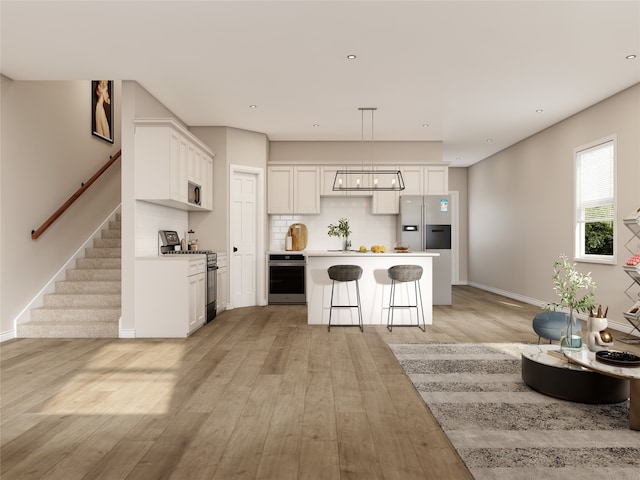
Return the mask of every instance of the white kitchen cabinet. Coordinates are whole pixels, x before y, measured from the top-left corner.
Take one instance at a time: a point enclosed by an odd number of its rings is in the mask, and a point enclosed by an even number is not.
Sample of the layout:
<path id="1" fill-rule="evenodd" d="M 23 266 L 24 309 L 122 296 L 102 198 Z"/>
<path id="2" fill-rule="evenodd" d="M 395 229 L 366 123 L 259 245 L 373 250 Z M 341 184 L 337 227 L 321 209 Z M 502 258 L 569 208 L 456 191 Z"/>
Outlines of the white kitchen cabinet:
<path id="1" fill-rule="evenodd" d="M 219 314 L 226 309 L 228 301 L 228 274 L 227 253 L 217 253 L 217 260 L 218 269 L 217 274 L 217 306 L 216 313 Z"/>
<path id="2" fill-rule="evenodd" d="M 293 168 L 290 166 L 273 166 L 268 168 L 268 214 L 292 214 L 294 210 L 293 203 Z"/>
<path id="3" fill-rule="evenodd" d="M 448 194 L 448 166 L 429 165 L 424 167 L 424 181 L 425 195 L 439 195 Z"/>
<path id="4" fill-rule="evenodd" d="M 294 180 L 293 184 L 294 198 L 293 206 L 295 214 L 320 214 L 320 186 L 319 171 L 318 167 L 312 166 L 296 166 L 294 169 Z"/>
<path id="5" fill-rule="evenodd" d="M 405 185 L 405 189 L 400 193 L 403 195 L 424 195 L 424 189 L 423 185 L 424 179 L 424 168 L 420 165 L 407 165 L 401 167 L 400 170 L 402 174 Z"/>
<path id="6" fill-rule="evenodd" d="M 189 270 L 189 274 L 187 278 L 189 283 L 188 322 L 188 332 L 191 333 L 206 323 L 206 261 L 198 260 L 196 261 L 190 261 Z"/>
<path id="7" fill-rule="evenodd" d="M 203 211 L 212 210 L 212 179 L 207 176 L 210 163 L 212 172 L 213 153 L 198 139 L 172 119 L 141 119 L 135 121 L 135 198 L 184 210 Z M 200 187 L 200 206 L 189 202 L 189 182 Z"/>
<path id="8" fill-rule="evenodd" d="M 318 214 L 320 210 L 320 182 L 318 176 L 319 168 L 314 166 L 270 166 L 268 170 L 268 214 Z"/>
<path id="9" fill-rule="evenodd" d="M 372 200 L 372 214 L 399 214 L 399 203 L 400 191 L 375 191 L 374 189 Z M 374 170 L 399 170 L 398 166 L 376 166 Z"/>
<path id="10" fill-rule="evenodd" d="M 334 191 L 332 190 L 335 177 L 337 171 L 339 167 L 335 166 L 321 166 L 321 196 L 345 196 L 347 192 Z"/>
<path id="11" fill-rule="evenodd" d="M 206 323 L 206 257 L 202 255 L 173 255 L 158 257 L 139 257 L 136 261 L 135 302 L 135 336 L 141 338 L 185 338 Z"/>
<path id="12" fill-rule="evenodd" d="M 333 191 L 333 184 L 338 170 L 357 171 L 370 169 L 370 166 L 354 165 L 337 166 L 324 166 L 320 167 L 321 171 L 321 196 L 337 196 L 341 197 L 348 196 L 367 197 L 372 196 L 372 192 L 369 190 L 355 191 Z M 365 185 L 368 180 L 367 178 L 355 174 L 348 176 L 348 186 L 356 188 L 358 180 L 360 180 L 360 185 Z"/>

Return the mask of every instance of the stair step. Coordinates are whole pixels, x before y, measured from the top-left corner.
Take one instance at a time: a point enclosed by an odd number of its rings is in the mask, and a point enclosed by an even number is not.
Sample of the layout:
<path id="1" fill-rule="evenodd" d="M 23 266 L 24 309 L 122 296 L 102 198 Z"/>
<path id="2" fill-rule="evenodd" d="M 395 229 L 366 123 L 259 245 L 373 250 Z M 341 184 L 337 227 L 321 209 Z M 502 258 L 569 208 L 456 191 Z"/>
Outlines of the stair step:
<path id="1" fill-rule="evenodd" d="M 93 244 L 94 248 L 121 248 L 121 238 L 109 238 L 107 239 L 103 238 L 100 239 L 94 239 Z"/>
<path id="2" fill-rule="evenodd" d="M 67 322 L 44 322 L 32 321 L 27 323 L 17 325 L 17 334 L 19 338 L 116 338 L 119 336 L 118 327 L 118 321 L 102 322 L 98 321 L 94 321 L 79 323 L 77 321 Z"/>
<path id="3" fill-rule="evenodd" d="M 121 248 L 100 248 L 90 247 L 85 249 L 85 258 L 121 258 Z"/>
<path id="4" fill-rule="evenodd" d="M 80 258 L 76 260 L 76 268 L 98 269 L 102 268 L 109 269 L 121 269 L 121 258 L 84 258 Z"/>
<path id="5" fill-rule="evenodd" d="M 115 293 L 119 294 L 121 291 L 121 282 L 119 281 L 82 280 L 65 280 L 56 282 L 55 287 L 55 292 L 62 294 L 76 293 L 85 294 L 98 294 Z"/>
<path id="6" fill-rule="evenodd" d="M 17 325 L 16 331 L 18 338 L 118 338 L 121 313 L 121 215 L 116 213 L 116 221 L 110 221 L 107 229 L 102 230 L 100 239 L 94 239 L 92 247 L 85 248 L 85 256 L 76 260 L 75 267 L 65 271 L 65 280 L 55 282 L 55 293 L 43 296 L 43 307 L 32 309 L 30 321 Z"/>
<path id="7" fill-rule="evenodd" d="M 121 281 L 121 269 L 100 269 L 82 268 L 80 269 L 71 269 L 66 271 L 66 280 L 73 281 Z"/>
<path id="8" fill-rule="evenodd" d="M 43 305 L 49 307 L 49 306 L 66 307 L 120 307 L 121 303 L 121 294 L 76 294 L 54 293 L 50 294 L 44 295 L 43 300 Z"/>
<path id="9" fill-rule="evenodd" d="M 117 322 L 121 315 L 121 309 L 119 305 L 118 307 L 42 307 L 31 310 L 31 322 L 45 322 L 54 324 L 58 322 L 70 322 L 74 321 L 79 322 Z"/>
<path id="10" fill-rule="evenodd" d="M 102 239 L 120 239 L 121 237 L 121 231 L 117 230 L 102 230 L 101 235 Z"/>

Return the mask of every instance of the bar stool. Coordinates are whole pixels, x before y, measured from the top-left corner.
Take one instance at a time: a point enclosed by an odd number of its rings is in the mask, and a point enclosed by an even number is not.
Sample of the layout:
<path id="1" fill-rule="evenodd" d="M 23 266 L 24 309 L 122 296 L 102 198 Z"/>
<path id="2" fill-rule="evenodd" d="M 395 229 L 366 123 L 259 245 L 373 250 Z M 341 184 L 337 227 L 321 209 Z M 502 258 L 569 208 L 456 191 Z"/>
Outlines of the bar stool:
<path id="1" fill-rule="evenodd" d="M 363 331 L 363 323 L 361 309 L 359 289 L 358 281 L 361 277 L 363 271 L 361 267 L 356 265 L 335 265 L 328 268 L 328 275 L 332 282 L 332 286 L 330 310 L 328 330 L 329 332 L 331 327 L 332 310 L 335 308 L 358 308 L 358 313 L 359 325 L 333 325 L 336 326 L 359 326 L 360 330 Z M 357 303 L 357 305 L 334 305 L 333 302 L 334 290 L 335 282 L 350 282 L 355 280 Z"/>
<path id="2" fill-rule="evenodd" d="M 422 331 L 426 331 L 426 324 L 422 299 L 421 290 L 419 282 L 422 276 L 423 268 L 418 265 L 398 265 L 388 268 L 388 277 L 392 280 L 387 325 L 388 330 L 392 332 L 393 324 L 393 312 L 395 308 L 416 308 L 418 326 Z M 414 282 L 414 287 L 416 304 L 400 305 L 395 304 L 395 293 L 396 283 Z M 420 328 L 420 312 L 418 309 L 418 298 L 420 302 L 420 308 L 422 312 L 423 326 Z M 403 326 L 412 326 L 410 325 L 400 325 Z"/>

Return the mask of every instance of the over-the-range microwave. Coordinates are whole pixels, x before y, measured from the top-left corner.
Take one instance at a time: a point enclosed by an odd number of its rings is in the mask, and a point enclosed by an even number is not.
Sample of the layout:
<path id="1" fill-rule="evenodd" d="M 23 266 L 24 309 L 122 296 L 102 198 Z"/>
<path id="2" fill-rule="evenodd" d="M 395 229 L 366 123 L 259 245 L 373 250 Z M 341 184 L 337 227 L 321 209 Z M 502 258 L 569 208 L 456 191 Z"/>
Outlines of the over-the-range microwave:
<path id="1" fill-rule="evenodd" d="M 188 203 L 200 206 L 201 204 L 201 186 L 189 181 L 188 184 L 188 198 L 187 196 Z"/>

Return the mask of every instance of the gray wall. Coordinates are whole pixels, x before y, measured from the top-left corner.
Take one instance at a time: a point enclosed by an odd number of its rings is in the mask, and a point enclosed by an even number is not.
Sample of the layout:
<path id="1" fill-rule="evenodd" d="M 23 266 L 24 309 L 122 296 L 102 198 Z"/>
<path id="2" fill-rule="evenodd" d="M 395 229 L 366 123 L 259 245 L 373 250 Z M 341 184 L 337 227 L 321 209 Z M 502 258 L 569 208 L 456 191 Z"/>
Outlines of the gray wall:
<path id="1" fill-rule="evenodd" d="M 189 212 L 189 224 L 198 234 L 201 246 L 219 252 L 229 252 L 229 187 L 230 165 L 240 165 L 261 168 L 266 171 L 268 156 L 269 142 L 266 134 L 228 127 L 191 127 L 190 131 L 206 144 L 215 153 L 213 175 L 213 212 Z"/>
<path id="2" fill-rule="evenodd" d="M 462 168 L 450 167 L 448 181 L 450 192 L 457 191 L 459 195 L 458 202 L 458 209 L 459 217 L 458 221 L 459 235 L 459 247 L 458 254 L 459 258 L 458 267 L 458 280 L 459 284 L 466 284 L 468 281 L 468 252 L 469 248 L 468 223 L 468 184 L 467 180 L 468 168 Z"/>
<path id="3" fill-rule="evenodd" d="M 120 325 L 120 335 L 124 337 L 131 337 L 135 335 L 135 288 L 136 227 L 140 220 L 136 218 L 135 181 L 135 165 L 134 120 L 141 118 L 172 118 L 184 125 L 182 121 L 140 85 L 133 81 L 122 81 L 122 150 L 123 154 L 122 189 L 122 315 Z M 173 210 L 168 207 L 158 207 L 158 215 L 162 216 L 162 209 L 169 210 L 166 216 L 172 216 Z M 185 223 L 187 215 L 184 211 Z"/>
<path id="4" fill-rule="evenodd" d="M 573 149 L 612 134 L 617 134 L 617 210 L 618 234 L 616 246 L 618 265 L 579 263 L 579 271 L 590 272 L 597 284 L 597 302 L 610 306 L 609 318 L 626 325 L 622 313 L 633 303 L 623 292 L 632 283 L 621 267 L 631 254 L 624 247 L 632 235 L 622 223 L 622 219 L 640 206 L 640 84 L 637 84 L 469 168 L 468 176 L 469 232 L 469 279 L 472 284 L 500 292 L 508 292 L 527 300 L 548 302 L 557 300 L 551 281 L 553 263 L 562 252 L 573 257 L 573 175 Z M 636 296 L 638 290 L 635 286 L 631 293 Z M 637 241 L 631 246 L 637 248 Z"/>
<path id="5" fill-rule="evenodd" d="M 370 153 L 372 147 L 369 142 L 336 142 L 294 142 L 274 141 L 269 144 L 270 152 L 269 163 L 281 163 L 298 164 L 302 163 L 321 164 L 369 165 L 373 162 L 377 164 L 396 165 L 422 163 L 442 163 L 442 142 L 395 142 L 387 141 L 375 142 L 373 146 L 373 154 Z"/>
<path id="6" fill-rule="evenodd" d="M 114 103 L 114 145 L 91 134 L 91 81 L 15 81 L 0 75 L 1 91 L 1 105 L 0 222 L 1 226 L 0 239 L 0 336 L 13 335 L 14 319 L 120 202 L 120 182 L 121 160 L 117 162 L 90 188 L 36 241 L 30 239 L 31 230 L 37 228 L 56 210 L 120 148 L 120 82 L 115 82 L 112 96 Z"/>

